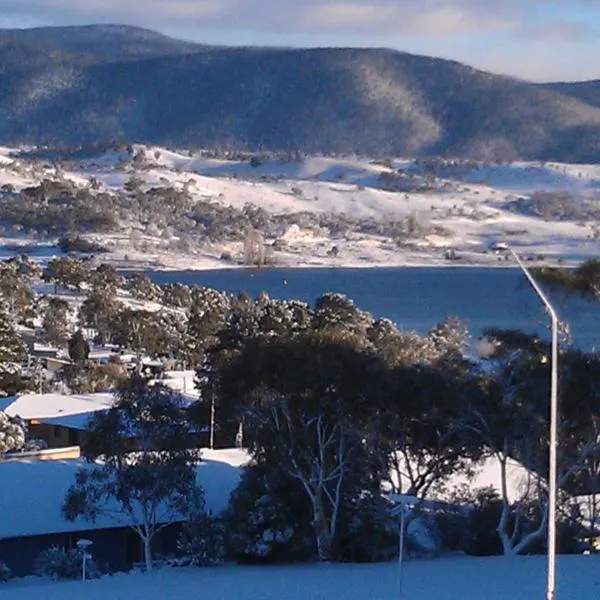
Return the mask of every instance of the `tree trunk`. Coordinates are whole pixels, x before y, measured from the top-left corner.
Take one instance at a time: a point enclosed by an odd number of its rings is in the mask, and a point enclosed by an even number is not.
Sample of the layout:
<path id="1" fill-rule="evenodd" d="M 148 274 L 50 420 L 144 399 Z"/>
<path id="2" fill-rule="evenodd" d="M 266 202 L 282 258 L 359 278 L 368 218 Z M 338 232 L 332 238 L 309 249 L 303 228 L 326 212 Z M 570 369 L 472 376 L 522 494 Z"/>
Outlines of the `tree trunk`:
<path id="1" fill-rule="evenodd" d="M 326 562 L 332 560 L 332 541 L 323 504 L 322 491 L 318 490 L 315 495 L 313 501 L 313 524 L 315 531 L 318 558 L 320 562 Z"/>
<path id="2" fill-rule="evenodd" d="M 498 456 L 500 467 L 501 493 L 502 501 L 502 510 L 499 522 L 496 529 L 498 535 L 502 544 L 504 557 L 514 555 L 511 540 L 506 530 L 507 529 L 510 513 L 510 505 L 507 490 L 507 472 L 506 467 L 507 457 L 503 454 L 502 456 Z"/>
<path id="3" fill-rule="evenodd" d="M 144 552 L 144 559 L 146 571 L 152 571 L 153 563 L 151 547 L 151 538 L 146 536 L 143 538 Z"/>

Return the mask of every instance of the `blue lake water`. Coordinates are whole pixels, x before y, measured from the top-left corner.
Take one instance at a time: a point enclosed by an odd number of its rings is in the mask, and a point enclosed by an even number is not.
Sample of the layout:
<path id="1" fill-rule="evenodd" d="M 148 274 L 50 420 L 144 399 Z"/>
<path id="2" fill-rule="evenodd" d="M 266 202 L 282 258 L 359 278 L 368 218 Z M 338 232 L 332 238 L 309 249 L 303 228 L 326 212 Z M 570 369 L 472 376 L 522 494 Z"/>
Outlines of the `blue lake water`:
<path id="1" fill-rule="evenodd" d="M 267 269 L 263 270 L 237 269 L 210 271 L 185 271 L 151 272 L 150 276 L 157 283 L 177 282 L 200 285 L 231 292 L 243 291 L 254 297 L 263 290 L 276 299 L 297 298 L 312 304 L 316 298 L 328 291 L 345 293 L 360 307 L 376 316 L 391 318 L 401 329 L 414 330 L 423 333 L 447 316 L 454 315 L 461 317 L 467 324 L 473 336 L 477 337 L 485 326 L 516 329 L 548 336 L 549 320 L 538 298 L 517 268 L 453 267 L 411 267 L 406 268 L 338 269 Z M 550 298 L 563 319 L 569 323 L 573 344 L 585 350 L 600 349 L 600 304 L 564 297 L 560 294 L 550 294 Z"/>

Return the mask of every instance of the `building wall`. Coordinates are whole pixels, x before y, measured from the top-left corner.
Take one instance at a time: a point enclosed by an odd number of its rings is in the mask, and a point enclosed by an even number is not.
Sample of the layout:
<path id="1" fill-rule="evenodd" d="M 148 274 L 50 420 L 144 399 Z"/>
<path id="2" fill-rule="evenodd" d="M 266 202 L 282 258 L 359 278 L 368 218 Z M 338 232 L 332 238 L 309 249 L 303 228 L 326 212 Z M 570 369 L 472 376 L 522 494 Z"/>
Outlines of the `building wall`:
<path id="1" fill-rule="evenodd" d="M 32 437 L 39 438 L 43 440 L 48 444 L 48 448 L 61 448 L 81 445 L 85 440 L 86 432 L 80 430 L 69 428 L 59 425 L 53 425 L 41 423 L 37 424 L 31 424 L 29 428 Z"/>
<path id="2" fill-rule="evenodd" d="M 135 532 L 126 526 L 118 528 L 14 538 L 0 540 L 0 560 L 8 565 L 16 577 L 25 576 L 34 573 L 36 558 L 42 551 L 54 545 L 67 549 L 76 548 L 77 541 L 82 538 L 91 540 L 93 543 L 89 550 L 96 564 L 102 572 L 110 572 L 128 570 L 135 565 L 143 562 L 143 553 L 141 541 Z M 172 555 L 175 551 L 176 538 L 180 525 L 174 524 L 160 531 L 153 543 L 153 550 L 155 558 L 165 555 Z"/>

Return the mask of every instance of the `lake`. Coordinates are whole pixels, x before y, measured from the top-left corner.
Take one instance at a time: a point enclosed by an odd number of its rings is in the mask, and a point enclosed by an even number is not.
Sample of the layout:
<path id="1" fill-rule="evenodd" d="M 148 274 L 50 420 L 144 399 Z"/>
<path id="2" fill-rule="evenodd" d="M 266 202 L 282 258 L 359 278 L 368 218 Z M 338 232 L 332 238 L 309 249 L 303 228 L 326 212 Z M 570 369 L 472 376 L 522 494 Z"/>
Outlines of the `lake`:
<path id="1" fill-rule="evenodd" d="M 494 327 L 516 329 L 548 336 L 549 320 L 538 298 L 518 268 L 454 267 L 408 267 L 402 268 L 331 269 L 231 269 L 211 271 L 183 271 L 149 272 L 150 277 L 157 283 L 180 283 L 200 285 L 230 292 L 243 291 L 255 298 L 263 289 L 273 298 L 282 299 L 297 298 L 313 304 L 316 298 L 328 291 L 344 293 L 355 301 L 356 305 L 378 317 L 388 317 L 402 329 L 425 332 L 446 316 L 453 315 L 461 317 L 467 324 L 473 336 L 477 337 L 484 327 Z M 565 298 L 560 294 L 549 294 L 551 301 L 563 319 L 569 323 L 573 344 L 585 350 L 600 348 L 600 305 L 578 299 Z"/>

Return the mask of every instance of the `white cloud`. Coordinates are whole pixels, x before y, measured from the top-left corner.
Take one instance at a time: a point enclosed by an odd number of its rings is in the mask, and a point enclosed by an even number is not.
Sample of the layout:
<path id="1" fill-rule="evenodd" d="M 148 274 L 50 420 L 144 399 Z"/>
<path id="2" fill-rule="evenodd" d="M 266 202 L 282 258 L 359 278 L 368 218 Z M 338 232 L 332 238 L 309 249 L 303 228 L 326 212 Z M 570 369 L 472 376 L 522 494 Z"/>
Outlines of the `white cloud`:
<path id="1" fill-rule="evenodd" d="M 525 2 L 513 0 L 350 0 L 108 0 L 0 0 L 0 12 L 5 19 L 56 23 L 83 22 L 133 22 L 156 27 L 181 25 L 245 27 L 266 30 L 276 27 L 285 31 L 309 33 L 315 29 L 367 31 L 371 34 L 408 31 L 421 35 L 450 35 L 474 33 L 490 30 L 518 31 L 526 20 L 534 20 L 541 9 L 555 7 L 597 6 L 596 0 L 529 0 Z"/>

